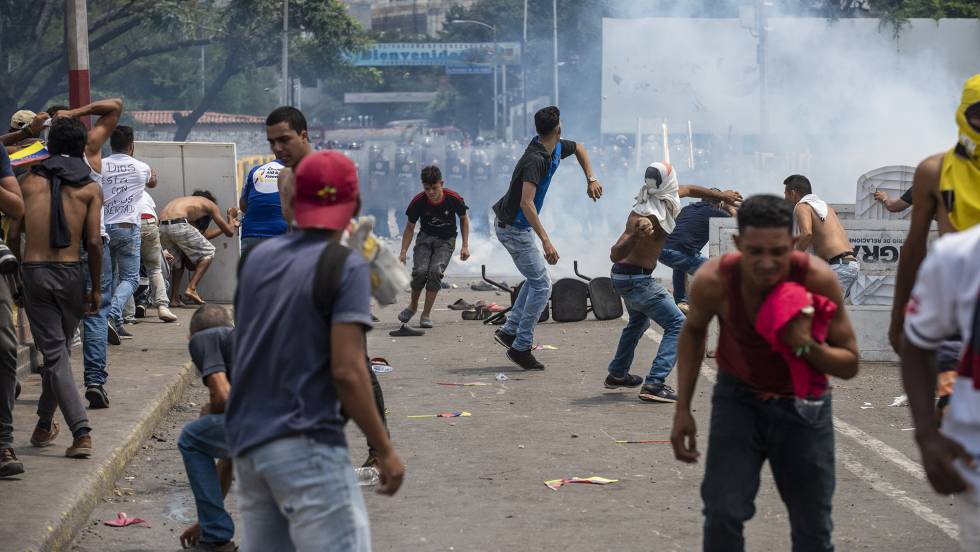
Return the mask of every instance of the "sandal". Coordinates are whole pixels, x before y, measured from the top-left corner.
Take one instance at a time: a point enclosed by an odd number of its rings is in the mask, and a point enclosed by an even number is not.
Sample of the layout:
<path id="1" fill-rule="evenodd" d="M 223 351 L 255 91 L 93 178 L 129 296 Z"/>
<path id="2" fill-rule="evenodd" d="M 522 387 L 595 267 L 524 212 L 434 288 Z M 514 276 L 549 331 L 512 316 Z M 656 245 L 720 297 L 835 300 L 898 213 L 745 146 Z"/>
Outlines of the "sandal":
<path id="1" fill-rule="evenodd" d="M 467 302 L 461 298 L 455 302 L 447 306 L 451 310 L 456 310 L 461 311 L 473 309 L 474 305 Z"/>
<path id="2" fill-rule="evenodd" d="M 418 330 L 413 329 L 403 324 L 399 329 L 389 332 L 389 335 L 395 337 L 415 337 L 422 336 L 426 333 L 424 331 Z"/>

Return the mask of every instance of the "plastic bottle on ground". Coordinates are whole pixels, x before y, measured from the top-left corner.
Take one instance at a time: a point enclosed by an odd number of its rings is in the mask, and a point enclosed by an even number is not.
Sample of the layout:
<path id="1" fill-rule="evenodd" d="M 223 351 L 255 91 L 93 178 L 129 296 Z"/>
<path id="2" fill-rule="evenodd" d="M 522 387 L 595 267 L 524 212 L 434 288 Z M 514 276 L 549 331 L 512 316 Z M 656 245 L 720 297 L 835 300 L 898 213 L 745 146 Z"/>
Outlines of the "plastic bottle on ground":
<path id="1" fill-rule="evenodd" d="M 380 481 L 380 475 L 378 470 L 374 467 L 360 467 L 355 469 L 359 486 L 372 486 L 377 485 Z"/>

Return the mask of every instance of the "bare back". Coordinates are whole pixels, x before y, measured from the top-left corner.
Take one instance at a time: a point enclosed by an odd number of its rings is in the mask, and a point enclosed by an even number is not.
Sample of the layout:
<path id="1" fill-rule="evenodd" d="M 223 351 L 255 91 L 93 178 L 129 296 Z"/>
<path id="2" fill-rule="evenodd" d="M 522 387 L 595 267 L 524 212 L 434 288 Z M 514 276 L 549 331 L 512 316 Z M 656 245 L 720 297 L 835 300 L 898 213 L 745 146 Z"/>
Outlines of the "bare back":
<path id="1" fill-rule="evenodd" d="M 26 244 L 23 258 L 24 262 L 75 262 L 80 260 L 83 231 L 87 224 L 91 233 L 94 219 L 94 235 L 99 236 L 100 211 L 102 206 L 101 191 L 100 185 L 92 181 L 83 187 L 61 186 L 62 203 L 71 236 L 71 242 L 68 248 L 52 248 L 50 243 L 51 205 L 51 184 L 47 178 L 30 172 L 22 179 L 21 186 L 25 207 L 25 212 L 23 224 L 26 237 Z"/>
<path id="2" fill-rule="evenodd" d="M 646 218 L 652 222 L 654 227 L 654 232 L 653 236 L 636 236 L 632 247 L 627 255 L 621 262 L 648 269 L 652 269 L 656 267 L 657 261 L 666 241 L 667 235 L 660 226 L 658 221 L 653 217 L 647 217 L 631 212 L 627 221 L 627 228 L 632 228 L 637 219 L 641 219 Z"/>
<path id="3" fill-rule="evenodd" d="M 828 205 L 828 211 L 826 219 L 821 221 L 812 207 L 804 203 L 799 203 L 796 209 L 796 216 L 809 216 L 812 227 L 812 246 L 816 255 L 827 260 L 844 253 L 851 253 L 854 249 L 834 209 Z"/>
<path id="4" fill-rule="evenodd" d="M 161 220 L 166 220 L 184 218 L 191 222 L 195 221 L 206 216 L 214 216 L 216 210 L 214 202 L 205 197 L 197 196 L 188 196 L 174 199 L 163 208 L 159 215 Z"/>

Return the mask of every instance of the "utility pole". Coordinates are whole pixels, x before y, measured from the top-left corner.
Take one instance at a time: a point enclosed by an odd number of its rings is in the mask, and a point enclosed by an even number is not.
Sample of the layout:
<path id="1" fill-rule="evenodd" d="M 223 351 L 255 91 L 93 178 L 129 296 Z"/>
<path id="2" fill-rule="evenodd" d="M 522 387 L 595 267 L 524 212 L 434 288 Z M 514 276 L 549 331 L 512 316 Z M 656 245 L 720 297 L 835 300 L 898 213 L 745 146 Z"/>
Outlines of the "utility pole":
<path id="1" fill-rule="evenodd" d="M 553 78 L 554 82 L 553 87 L 553 105 L 558 106 L 559 102 L 559 71 L 558 48 L 558 19 L 557 0 L 553 0 Z"/>
<path id="2" fill-rule="evenodd" d="M 282 39 L 281 81 L 281 96 L 280 100 L 281 105 L 289 105 L 290 81 L 288 75 L 288 0 L 283 0 L 283 16 Z"/>
<path id="3" fill-rule="evenodd" d="M 522 122 L 523 120 L 522 140 L 528 138 L 528 133 L 527 88 L 526 84 L 527 80 L 526 61 L 527 44 L 528 22 L 528 0 L 524 0 L 523 23 L 523 30 L 521 54 L 521 63 L 522 111 Z"/>
<path id="4" fill-rule="evenodd" d="M 69 104 L 73 109 L 90 103 L 89 44 L 88 40 L 87 5 L 86 0 L 65 0 L 65 21 L 67 45 L 68 64 Z M 89 117 L 84 117 L 83 123 L 90 127 Z"/>

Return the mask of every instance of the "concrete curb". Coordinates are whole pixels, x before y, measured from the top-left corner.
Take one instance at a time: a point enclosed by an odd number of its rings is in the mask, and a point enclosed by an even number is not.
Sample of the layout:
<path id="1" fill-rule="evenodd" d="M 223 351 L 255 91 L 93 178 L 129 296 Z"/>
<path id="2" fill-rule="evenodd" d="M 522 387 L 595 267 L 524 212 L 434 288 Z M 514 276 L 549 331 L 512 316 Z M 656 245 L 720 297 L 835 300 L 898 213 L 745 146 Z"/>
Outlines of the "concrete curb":
<path id="1" fill-rule="evenodd" d="M 150 404 L 128 435 L 95 472 L 90 475 L 82 492 L 78 494 L 54 524 L 48 526 L 48 532 L 41 541 L 39 551 L 44 552 L 53 552 L 67 550 L 78 533 L 87 523 L 91 512 L 102 497 L 109 493 L 129 462 L 137 453 L 142 442 L 151 435 L 159 422 L 182 398 L 187 387 L 194 377 L 195 371 L 192 362 L 187 362 L 181 369 L 177 377 L 164 389 L 155 403 Z"/>

